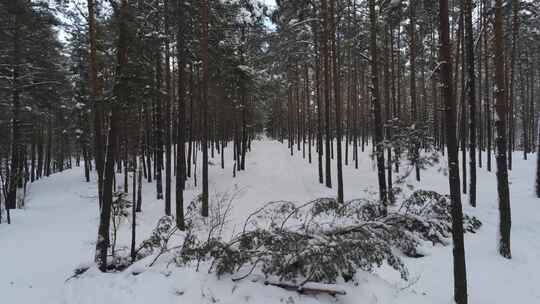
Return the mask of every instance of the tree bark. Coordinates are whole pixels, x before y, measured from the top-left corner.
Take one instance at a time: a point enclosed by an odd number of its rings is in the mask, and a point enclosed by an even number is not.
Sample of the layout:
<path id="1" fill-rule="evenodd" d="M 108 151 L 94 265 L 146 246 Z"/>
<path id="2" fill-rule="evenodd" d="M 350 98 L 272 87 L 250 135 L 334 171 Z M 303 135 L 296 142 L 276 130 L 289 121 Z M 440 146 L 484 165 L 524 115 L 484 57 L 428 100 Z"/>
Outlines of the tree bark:
<path id="1" fill-rule="evenodd" d="M 336 130 L 337 175 L 338 190 L 337 191 L 337 199 L 338 203 L 344 203 L 344 198 L 342 164 L 342 133 L 341 110 L 340 81 L 340 75 L 338 61 L 339 54 L 337 45 L 336 26 L 335 1 L 330 1 L 330 10 L 329 17 L 330 21 L 331 45 L 332 60 L 333 72 L 335 108 Z"/>
<path id="2" fill-rule="evenodd" d="M 500 235 L 499 244 L 499 253 L 506 258 L 511 258 L 510 236 L 511 222 L 510 202 L 509 191 L 507 161 L 506 123 L 507 111 L 507 104 L 504 77 L 504 44 L 502 0 L 495 0 L 495 25 L 494 30 L 495 34 L 494 47 L 495 54 L 494 58 L 496 89 L 495 87 L 496 109 L 496 118 L 495 122 L 497 134 L 496 140 L 497 152 L 496 156 L 497 168 L 497 186 L 499 202 L 500 223 L 499 231 Z"/>
<path id="3" fill-rule="evenodd" d="M 466 304 L 468 300 L 467 293 L 466 267 L 465 260 L 465 252 L 463 234 L 463 218 L 460 191 L 459 165 L 458 152 L 458 145 L 456 135 L 456 104 L 453 92 L 451 74 L 452 68 L 450 52 L 449 29 L 448 0 L 439 0 L 440 18 L 440 65 L 441 77 L 443 84 L 443 95 L 445 110 L 446 133 L 448 157 L 449 177 L 449 183 L 452 208 L 452 235 L 454 246 L 453 252 L 454 272 L 454 299 L 457 304 Z"/>
<path id="4" fill-rule="evenodd" d="M 165 37 L 165 73 L 166 97 L 164 114 L 165 116 L 164 120 L 165 128 L 165 215 L 171 215 L 171 168 L 172 164 L 171 145 L 171 100 L 172 96 L 171 83 L 170 58 L 170 51 L 169 38 L 170 34 L 169 25 L 169 0 L 164 0 L 164 15 Z"/>
<path id="5" fill-rule="evenodd" d="M 464 17 L 465 25 L 465 52 L 467 63 L 467 70 L 466 93 L 468 101 L 469 111 L 469 171 L 470 175 L 469 194 L 469 202 L 471 206 L 476 207 L 476 106 L 476 90 L 475 86 L 476 78 L 474 52 L 474 39 L 472 21 L 472 11 L 473 9 L 472 0 L 463 0 Z"/>
<path id="6" fill-rule="evenodd" d="M 185 88 L 184 78 L 185 54 L 184 24 L 185 18 L 183 4 L 184 0 L 178 0 L 178 21 L 177 44 L 178 79 L 177 106 L 178 104 L 177 155 L 176 193 L 176 225 L 179 230 L 185 230 L 184 213 L 184 200 L 183 193 L 185 186 L 186 157 L 185 153 L 185 100 L 184 96 Z"/>
<path id="7" fill-rule="evenodd" d="M 128 61 L 127 28 L 127 15 L 128 5 L 127 0 L 122 0 L 119 15 L 119 32 L 117 56 L 116 78 L 113 91 L 115 99 L 112 103 L 111 108 L 109 132 L 106 148 L 106 157 L 104 177 L 103 198 L 103 203 L 100 214 L 100 218 L 98 232 L 98 239 L 96 243 L 96 253 L 95 258 L 99 268 L 104 273 L 107 269 L 107 259 L 109 243 L 109 236 L 111 212 L 113 201 L 113 194 L 114 188 L 113 183 L 115 176 L 114 167 L 116 147 L 117 143 L 116 139 L 118 134 L 118 116 L 119 106 L 127 101 L 127 75 L 125 75 L 125 67 Z"/>
<path id="8" fill-rule="evenodd" d="M 200 4 L 201 22 L 201 48 L 202 70 L 202 94 L 201 99 L 202 103 L 201 107 L 202 113 L 202 155 L 203 153 L 202 162 L 202 211 L 202 216 L 206 217 L 209 215 L 208 204 L 209 197 L 208 180 L 208 103 L 208 90 L 209 72 L 208 68 L 209 62 L 208 46 L 209 42 L 208 32 L 209 28 L 208 25 L 209 5 L 208 0 L 201 0 Z"/>
<path id="9" fill-rule="evenodd" d="M 372 98 L 375 126 L 375 131 L 374 146 L 376 152 L 379 189 L 380 199 L 385 206 L 387 205 L 387 194 L 385 172 L 384 150 L 382 145 L 383 143 L 383 130 L 381 108 L 379 93 L 379 59 L 377 45 L 378 20 L 375 5 L 375 0 L 369 0 L 370 37 L 371 68 L 372 88 Z"/>
<path id="10" fill-rule="evenodd" d="M 325 109 L 325 177 L 326 187 L 330 188 L 332 187 L 331 174 L 331 145 L 333 145 L 332 136 L 330 130 L 330 91 L 331 87 L 330 82 L 330 69 L 328 43 L 328 9 L 326 0 L 321 0 L 321 12 L 322 26 L 321 53 L 323 60 L 323 67 L 324 71 L 323 75 L 324 81 L 323 89 L 324 93 Z"/>
<path id="11" fill-rule="evenodd" d="M 89 57 L 89 71 L 90 83 L 92 87 L 91 92 L 91 97 L 94 105 L 93 109 L 94 113 L 94 142 L 95 164 L 97 173 L 98 185 L 98 201 L 101 209 L 103 196 L 103 167 L 104 158 L 103 149 L 102 126 L 103 122 L 102 115 L 102 105 L 100 99 L 100 87 L 97 72 L 97 52 L 96 31 L 95 0 L 87 0 L 88 12 L 88 25 L 90 50 Z"/>

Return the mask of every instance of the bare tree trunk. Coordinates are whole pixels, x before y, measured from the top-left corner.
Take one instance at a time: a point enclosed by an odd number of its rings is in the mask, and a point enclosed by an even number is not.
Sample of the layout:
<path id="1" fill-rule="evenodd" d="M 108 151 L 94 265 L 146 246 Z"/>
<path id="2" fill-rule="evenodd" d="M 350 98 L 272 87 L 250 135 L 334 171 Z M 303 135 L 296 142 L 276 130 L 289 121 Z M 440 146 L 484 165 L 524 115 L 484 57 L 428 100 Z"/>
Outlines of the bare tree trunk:
<path id="1" fill-rule="evenodd" d="M 305 112 L 307 112 L 307 132 L 308 154 L 308 161 L 311 165 L 312 161 L 312 134 L 311 130 L 312 130 L 311 108 L 311 104 L 309 84 L 309 68 L 307 64 L 306 64 L 304 68 L 304 72 L 305 92 L 304 91 L 305 99 Z"/>
<path id="2" fill-rule="evenodd" d="M 135 153 L 133 153 L 132 166 L 133 175 L 132 176 L 132 208 L 131 213 L 132 211 L 131 224 L 131 246 L 130 255 L 132 263 L 136 261 L 136 212 L 137 214 L 136 206 L 137 208 L 136 199 L 136 188 L 137 183 L 136 179 L 137 175 L 137 157 Z"/>
<path id="3" fill-rule="evenodd" d="M 104 167 L 103 141 L 101 129 L 103 122 L 102 114 L 103 111 L 100 99 L 100 86 L 98 82 L 97 69 L 97 51 L 95 9 L 95 0 L 87 0 L 88 8 L 88 16 L 89 38 L 90 49 L 89 60 L 89 74 L 91 86 L 92 86 L 91 95 L 94 105 L 93 109 L 94 113 L 94 142 L 95 164 L 97 173 L 98 185 L 98 198 L 100 209 L 102 205 L 103 193 L 103 165 Z"/>
<path id="4" fill-rule="evenodd" d="M 511 222 L 510 200 L 509 193 L 506 146 L 506 122 L 507 112 L 506 95 L 504 81 L 504 43 L 502 0 L 495 0 L 495 25 L 494 29 L 495 35 L 494 48 L 495 54 L 494 59 L 496 87 L 495 91 L 496 105 L 496 122 L 495 122 L 497 133 L 496 141 L 497 149 L 496 159 L 497 163 L 497 186 L 499 201 L 500 225 L 499 253 L 506 258 L 511 258 L 510 236 Z"/>
<path id="5" fill-rule="evenodd" d="M 208 184 L 208 107 L 208 90 L 209 72 L 208 67 L 209 63 L 208 46 L 209 43 L 208 30 L 209 5 L 208 0 L 200 0 L 201 22 L 201 43 L 202 75 L 202 94 L 201 98 L 202 102 L 201 109 L 202 107 L 202 152 L 203 156 L 202 161 L 202 198 L 202 214 L 205 218 L 209 215 L 208 204 L 209 197 Z"/>
<path id="6" fill-rule="evenodd" d="M 21 107 L 20 100 L 20 89 L 19 85 L 20 71 L 20 45 L 19 16 L 19 12 L 15 12 L 14 21 L 13 47 L 12 60 L 12 77 L 13 81 L 12 88 L 12 111 L 13 119 L 12 123 L 11 154 L 10 172 L 8 182 L 8 194 L 5 204 L 8 215 L 10 209 L 15 209 L 17 204 L 17 187 L 22 178 L 21 165 L 21 149 L 22 147 L 20 129 L 21 125 L 20 116 Z M 7 222 L 10 223 L 11 219 Z"/>
<path id="7" fill-rule="evenodd" d="M 333 69 L 335 111 L 336 127 L 337 163 L 337 176 L 338 188 L 337 199 L 338 203 L 343 203 L 344 199 L 342 164 L 342 133 L 341 110 L 340 81 L 340 76 L 338 62 L 339 53 L 338 52 L 336 31 L 335 8 L 335 1 L 330 1 L 330 13 L 328 14 L 330 23 L 332 63 Z"/>
<path id="8" fill-rule="evenodd" d="M 101 209 L 98 233 L 98 239 L 96 243 L 96 262 L 100 270 L 104 272 L 107 270 L 107 256 L 109 244 L 109 236 L 111 212 L 113 201 L 113 183 L 115 176 L 114 167 L 116 147 L 117 143 L 116 139 L 118 135 L 118 118 L 119 105 L 126 103 L 127 91 L 127 77 L 124 70 L 128 60 L 127 15 L 128 5 L 127 0 L 122 0 L 119 15 L 119 33 L 117 55 L 116 80 L 114 87 L 114 94 L 116 99 L 111 106 L 111 110 L 109 132 L 106 148 L 106 157 L 103 193 L 103 204 Z"/>
<path id="9" fill-rule="evenodd" d="M 457 304 L 466 304 L 468 300 L 467 295 L 467 284 L 466 275 L 465 252 L 463 234 L 463 218 L 460 191 L 459 165 L 458 152 L 458 145 L 456 137 L 456 104 L 453 92 L 451 74 L 452 68 L 450 52 L 449 29 L 448 0 L 439 0 L 440 18 L 440 47 L 441 77 L 443 84 L 443 96 L 445 108 L 446 134 L 447 142 L 450 192 L 452 207 L 452 235 L 454 246 L 453 254 L 454 266 L 454 299 Z"/>
<path id="10" fill-rule="evenodd" d="M 384 50 L 383 67 L 384 83 L 386 84 L 383 90 L 383 96 L 385 104 L 386 112 L 385 118 L 386 122 L 390 122 L 392 116 L 390 98 L 390 78 L 389 57 L 389 44 L 391 43 L 389 35 L 391 31 L 388 27 L 385 27 L 384 32 Z M 387 182 L 388 196 L 389 202 L 393 202 L 394 198 L 392 188 L 393 188 L 392 175 L 392 147 L 388 147 L 387 150 L 387 160 L 386 158 L 387 166 L 386 170 L 387 176 Z M 391 128 L 386 128 L 386 134 L 387 138 L 391 138 Z"/>
<path id="11" fill-rule="evenodd" d="M 410 84 L 411 106 L 411 123 L 415 125 L 419 122 L 418 119 L 416 84 L 416 58 L 417 54 L 416 37 L 416 2 L 412 1 L 409 8 L 410 20 L 409 28 L 410 44 Z M 420 182 L 420 168 L 418 164 L 419 154 L 419 147 L 415 145 L 413 153 L 413 164 L 415 167 L 415 172 L 416 180 Z"/>
<path id="12" fill-rule="evenodd" d="M 171 83 L 170 58 L 170 53 L 169 38 L 170 34 L 169 27 L 169 0 L 164 0 L 164 15 L 165 23 L 164 21 L 165 31 L 165 72 L 166 98 L 164 115 L 165 115 L 164 121 L 165 127 L 165 200 L 165 215 L 171 215 L 171 168 L 172 164 L 171 145 L 171 100 L 172 96 Z"/>
<path id="13" fill-rule="evenodd" d="M 485 134 L 486 138 L 487 160 L 487 170 L 491 173 L 491 163 L 492 159 L 491 155 L 492 151 L 492 112 L 491 108 L 492 100 L 490 96 L 490 84 L 489 79 L 490 75 L 488 55 L 488 36 L 486 32 L 483 37 L 484 49 L 484 68 L 485 73 L 484 84 L 484 92 L 485 114 L 486 133 Z M 489 21 L 487 16 L 490 9 L 489 5 L 490 1 L 486 1 L 484 13 L 484 26 L 488 26 Z"/>
<path id="14" fill-rule="evenodd" d="M 185 152 L 185 100 L 184 95 L 185 91 L 184 76 L 184 70 L 185 64 L 184 60 L 185 56 L 185 37 L 184 39 L 185 18 L 183 6 L 183 0 L 178 0 L 178 21 L 177 44 L 178 79 L 178 90 L 177 94 L 178 112 L 177 147 L 177 163 L 176 186 L 176 225 L 179 230 L 185 230 L 184 213 L 184 200 L 183 193 L 185 186 L 186 157 Z"/>
<path id="15" fill-rule="evenodd" d="M 330 69 L 328 43 L 328 16 L 327 0 L 321 0 L 322 31 L 321 48 L 321 54 L 323 59 L 324 79 L 324 86 L 325 114 L 325 175 L 326 187 L 330 188 L 332 187 L 331 176 L 331 154 L 332 136 L 330 130 L 330 91 L 331 87 L 330 82 Z"/>
<path id="16" fill-rule="evenodd" d="M 508 100 L 509 106 L 509 118 L 508 155 L 508 169 L 512 171 L 512 153 L 514 145 L 514 112 L 515 96 L 514 92 L 515 86 L 515 71 L 517 52 L 517 47 L 519 36 L 519 18 L 520 0 L 511 0 L 512 8 L 512 42 L 510 70 L 509 81 L 510 81 L 509 88 Z"/>
<path id="17" fill-rule="evenodd" d="M 373 144 L 376 151 L 378 177 L 380 200 L 386 207 L 387 201 L 387 194 L 385 172 L 384 150 L 382 145 L 383 141 L 383 131 L 381 109 L 379 94 L 379 59 L 377 45 L 378 20 L 376 11 L 375 10 L 375 0 L 369 0 L 370 37 L 371 68 L 372 88 L 372 99 L 375 124 L 374 128 L 375 134 L 374 142 Z"/>
<path id="18" fill-rule="evenodd" d="M 154 168 L 156 184 L 156 197 L 158 200 L 163 199 L 163 158 L 163 117 L 162 104 L 163 100 L 162 91 L 162 48 L 161 45 L 156 49 L 155 56 L 155 95 L 154 132 L 154 140 L 155 154 Z"/>
<path id="19" fill-rule="evenodd" d="M 321 53 L 319 41 L 320 32 L 318 24 L 314 24 L 314 29 L 316 29 L 316 34 L 314 35 L 314 39 L 315 49 L 317 53 L 316 56 L 316 61 L 317 63 L 314 68 L 315 70 L 316 95 L 317 111 L 317 143 L 318 163 L 319 183 L 324 184 L 323 169 L 323 152 L 324 154 L 323 145 L 323 126 L 322 113 L 321 90 Z"/>
<path id="20" fill-rule="evenodd" d="M 464 17 L 465 25 L 465 49 L 467 64 L 467 72 L 466 91 L 469 109 L 469 170 L 470 174 L 469 195 L 469 202 L 471 206 L 476 207 L 476 106 L 476 90 L 475 85 L 476 79 L 474 53 L 474 41 L 472 21 L 472 12 L 473 8 L 472 4 L 472 0 L 463 0 Z"/>

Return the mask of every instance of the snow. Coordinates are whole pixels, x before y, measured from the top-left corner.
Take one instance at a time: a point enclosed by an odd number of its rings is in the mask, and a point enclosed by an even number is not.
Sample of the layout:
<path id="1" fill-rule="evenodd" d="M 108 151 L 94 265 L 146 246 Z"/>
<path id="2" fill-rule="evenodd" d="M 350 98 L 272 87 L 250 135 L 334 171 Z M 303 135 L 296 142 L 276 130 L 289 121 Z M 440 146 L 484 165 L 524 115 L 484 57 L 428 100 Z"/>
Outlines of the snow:
<path id="1" fill-rule="evenodd" d="M 147 267 L 153 257 L 142 260 L 121 273 L 103 275 L 93 267 L 80 277 L 68 279 L 76 268 L 92 264 L 97 233 L 98 213 L 95 184 L 84 182 L 83 168 L 75 168 L 38 181 L 30 185 L 25 209 L 13 211 L 13 225 L 0 224 L 0 293 L 4 303 L 84 304 L 97 303 L 131 304 L 138 303 L 280 303 L 382 303 L 386 304 L 431 303 L 453 303 L 452 248 L 426 244 L 422 249 L 428 256 L 417 259 L 404 258 L 410 273 L 410 282 L 405 282 L 389 266 L 384 266 L 372 274 L 361 272 L 356 276 L 356 283 L 340 282 L 336 289 L 347 291 L 345 295 L 303 295 L 276 287 L 264 285 L 264 279 L 255 275 L 234 283 L 228 275 L 219 278 L 207 273 L 208 265 L 203 263 L 197 273 L 195 265 L 180 268 L 168 264 L 165 256 L 153 267 Z M 506 303 L 517 300 L 521 303 L 540 303 L 540 266 L 540 201 L 533 195 L 535 156 L 526 161 L 520 159 L 521 152 L 516 152 L 510 178 L 511 199 L 513 220 L 512 233 L 512 261 L 499 256 L 497 250 L 498 208 L 495 171 L 487 172 L 484 167 L 478 169 L 478 206 L 475 210 L 467 205 L 468 198 L 463 195 L 464 211 L 479 218 L 484 223 L 478 234 L 467 234 L 465 240 L 470 303 L 489 304 Z M 295 155 L 291 157 L 288 146 L 265 138 L 254 142 L 246 160 L 246 171 L 237 172 L 237 178 L 232 178 L 231 149 L 226 150 L 225 170 L 221 169 L 217 152 L 209 167 L 211 203 L 227 195 L 234 196 L 232 215 L 229 230 L 237 229 L 246 216 L 269 201 L 286 200 L 301 203 L 317 197 L 335 196 L 335 189 L 329 189 L 318 183 L 316 153 L 313 154 L 313 164 L 309 165 L 295 146 Z M 369 156 L 370 147 L 366 147 L 366 152 L 360 154 L 358 171 L 353 165 L 343 167 L 345 199 L 364 197 L 377 197 L 375 163 Z M 138 215 L 137 242 L 148 236 L 163 213 L 164 202 L 155 200 L 155 184 L 144 183 L 142 213 Z M 422 172 L 422 182 L 407 181 L 415 187 L 448 193 L 445 159 L 441 164 Z M 120 227 L 118 247 L 129 244 L 129 222 Z M 185 196 L 188 201 L 194 198 L 200 191 L 189 179 Z M 333 162 L 333 183 L 337 181 Z"/>
<path id="2" fill-rule="evenodd" d="M 237 15 L 237 20 L 239 23 L 243 23 L 248 24 L 252 22 L 251 14 L 249 11 L 242 7 L 238 16 Z"/>
<path id="3" fill-rule="evenodd" d="M 26 200 L 26 209 L 12 211 L 13 225 L 0 224 L 0 291 L 3 296 L 2 302 L 19 303 L 58 303 L 63 297 L 64 282 L 82 262 L 93 260 L 93 246 L 97 233 L 96 219 L 98 214 L 95 198 L 97 188 L 92 184 L 84 184 L 84 177 L 79 170 L 71 170 L 47 179 L 43 179 L 31 185 Z"/>

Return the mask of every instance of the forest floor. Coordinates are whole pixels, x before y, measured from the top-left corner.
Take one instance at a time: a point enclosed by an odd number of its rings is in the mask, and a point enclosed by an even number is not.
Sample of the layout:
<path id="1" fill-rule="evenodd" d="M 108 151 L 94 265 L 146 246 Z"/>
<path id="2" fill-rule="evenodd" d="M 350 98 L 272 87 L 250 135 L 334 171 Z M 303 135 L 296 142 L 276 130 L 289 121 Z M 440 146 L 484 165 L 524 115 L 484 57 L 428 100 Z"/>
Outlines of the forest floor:
<path id="1" fill-rule="evenodd" d="M 452 247 L 425 245 L 426 257 L 417 259 L 403 258 L 410 272 L 409 282 L 401 280 L 398 273 L 385 265 L 373 274 L 361 272 L 356 276 L 356 283 L 342 283 L 347 295 L 334 298 L 326 295 L 308 296 L 263 285 L 262 281 L 247 279 L 240 282 L 232 282 L 229 276 L 218 279 L 203 268 L 197 273 L 194 267 L 181 268 L 165 263 L 147 269 L 148 260 L 144 260 L 131 267 L 143 272 L 135 277 L 129 269 L 121 273 L 103 274 L 92 269 L 80 278 L 68 280 L 76 267 L 92 262 L 97 232 L 98 212 L 95 182 L 85 183 L 82 168 L 75 168 L 34 183 L 29 186 L 25 208 L 12 213 L 13 225 L 0 224 L 0 297 L 2 303 L 41 304 L 74 304 L 109 303 L 119 304 L 150 303 L 284 303 L 381 303 L 385 304 L 428 303 L 453 303 Z M 479 304 L 512 303 L 540 303 L 540 200 L 534 197 L 535 155 L 525 162 L 520 152 L 514 155 L 514 170 L 510 173 L 512 214 L 512 260 L 503 259 L 497 254 L 498 215 L 495 163 L 492 172 L 478 167 L 478 208 L 469 208 L 467 196 L 463 196 L 464 211 L 477 217 L 484 223 L 477 234 L 466 234 L 465 240 L 470 303 Z M 225 170 L 221 169 L 217 152 L 209 169 L 210 175 L 211 203 L 226 197 L 234 197 L 229 225 L 234 228 L 250 213 L 269 201 L 284 200 L 302 203 L 316 198 L 334 196 L 336 191 L 318 183 L 317 168 L 317 155 L 313 152 L 313 162 L 310 166 L 296 147 L 292 158 L 286 145 L 267 139 L 254 142 L 246 160 L 246 170 L 232 178 L 231 151 L 226 149 Z M 351 156 L 349 166 L 344 167 L 345 199 L 377 196 L 375 164 L 367 150 L 359 156 L 359 169 L 355 169 Z M 142 213 L 138 215 L 137 242 L 147 238 L 164 212 L 164 203 L 155 199 L 155 183 L 144 183 Z M 439 164 L 422 172 L 422 181 L 418 183 L 409 178 L 408 183 L 411 187 L 448 193 L 445 159 Z M 119 233 L 118 248 L 129 244 L 129 222 L 125 222 Z M 191 178 L 187 183 L 186 201 L 193 200 L 200 191 Z M 200 180 L 200 163 L 196 172 Z"/>

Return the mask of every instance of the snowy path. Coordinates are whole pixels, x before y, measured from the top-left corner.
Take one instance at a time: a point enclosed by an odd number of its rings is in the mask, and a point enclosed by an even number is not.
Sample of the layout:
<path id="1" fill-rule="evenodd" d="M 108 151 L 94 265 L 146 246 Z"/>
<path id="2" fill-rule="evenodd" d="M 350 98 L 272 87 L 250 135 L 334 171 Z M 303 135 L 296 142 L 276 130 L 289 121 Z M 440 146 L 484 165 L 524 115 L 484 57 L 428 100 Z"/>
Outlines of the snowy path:
<path id="1" fill-rule="evenodd" d="M 81 168 L 76 168 L 32 184 L 27 201 L 27 209 L 14 212 L 14 225 L 0 225 L 0 297 L 2 303 L 41 304 L 148 303 L 148 299 L 154 299 L 156 303 L 210 303 L 209 299 L 203 300 L 200 295 L 212 293 L 222 296 L 222 303 L 276 303 L 292 294 L 280 290 L 260 287 L 257 283 L 246 282 L 238 285 L 238 291 L 232 294 L 230 281 L 192 273 L 185 269 L 174 269 L 175 274 L 165 278 L 161 272 L 149 272 L 139 276 L 96 274 L 68 285 L 64 283 L 79 264 L 92 261 L 97 227 L 96 186 L 83 181 Z M 470 303 L 481 304 L 507 303 L 519 299 L 521 303 L 540 303 L 540 272 L 540 200 L 533 196 L 535 158 L 523 162 L 516 152 L 513 171 L 510 176 L 511 186 L 513 259 L 509 261 L 498 257 L 496 245 L 498 217 L 495 169 L 490 173 L 483 168 L 478 170 L 478 209 L 469 208 L 465 195 L 463 201 L 465 212 L 478 216 L 484 224 L 478 234 L 466 236 L 467 263 Z M 314 152 L 311 166 L 296 149 L 292 158 L 286 144 L 265 140 L 253 142 L 252 150 L 246 157 L 246 171 L 238 172 L 236 179 L 232 178 L 231 150 L 226 151 L 225 170 L 221 170 L 218 153 L 209 169 L 211 194 L 214 198 L 226 193 L 236 195 L 232 212 L 233 220 L 241 221 L 250 213 L 268 201 L 281 200 L 304 202 L 318 197 L 335 196 L 335 189 L 329 189 L 318 183 L 316 154 Z M 383 280 L 376 276 L 361 274 L 361 285 L 350 289 L 351 295 L 344 298 L 340 303 L 400 303 L 451 303 L 452 289 L 452 247 L 428 247 L 428 256 L 423 259 L 406 259 L 413 283 L 401 281 L 395 272 L 384 267 L 377 272 Z M 345 199 L 376 195 L 376 173 L 367 148 L 361 155 L 359 169 L 354 169 L 354 164 L 344 167 Z M 148 235 L 163 212 L 163 201 L 155 200 L 155 184 L 144 183 L 143 212 L 138 219 L 138 241 Z M 444 163 L 422 173 L 422 183 L 409 182 L 416 187 L 448 193 L 448 181 L 440 169 Z M 186 192 L 186 200 L 192 200 L 200 191 L 190 179 Z M 301 298 L 294 295 L 295 303 L 330 303 L 324 299 Z M 182 299 L 175 294 L 178 289 L 187 291 Z M 261 297 L 266 301 L 248 301 L 245 299 Z M 334 187 L 336 182 L 334 160 L 332 164 Z M 121 244 L 130 233 L 123 231 Z M 200 164 L 197 174 L 200 182 Z"/>
<path id="2" fill-rule="evenodd" d="M 85 184 L 79 170 L 70 170 L 52 177 L 41 180 L 31 185 L 27 202 L 26 209 L 13 212 L 13 225 L 0 225 L 0 293 L 3 303 L 39 304 L 58 304 L 64 289 L 64 281 L 73 274 L 73 270 L 82 262 L 91 260 L 96 232 L 96 222 L 97 210 L 93 196 L 97 193 L 93 184 Z"/>

